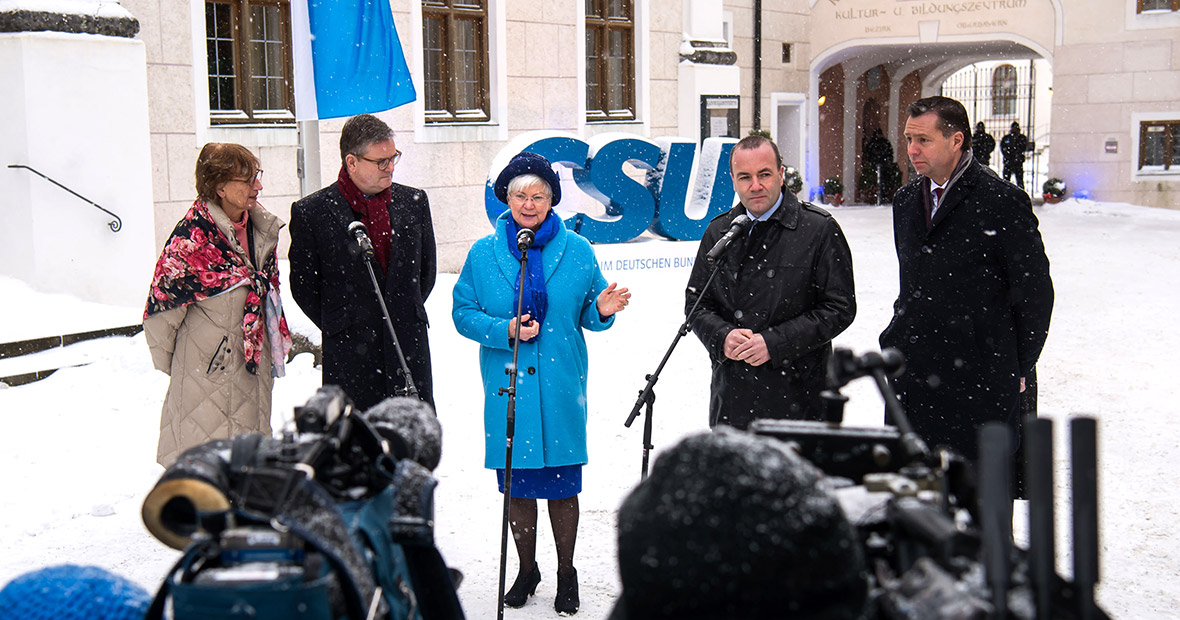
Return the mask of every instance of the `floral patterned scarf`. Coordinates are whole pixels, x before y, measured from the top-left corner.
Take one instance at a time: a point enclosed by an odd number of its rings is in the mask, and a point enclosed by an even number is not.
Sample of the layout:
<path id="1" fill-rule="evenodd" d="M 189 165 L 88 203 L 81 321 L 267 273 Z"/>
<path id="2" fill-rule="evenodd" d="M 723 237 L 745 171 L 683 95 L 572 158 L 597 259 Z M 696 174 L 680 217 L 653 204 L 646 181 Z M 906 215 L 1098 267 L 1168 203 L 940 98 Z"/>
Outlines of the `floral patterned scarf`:
<path id="1" fill-rule="evenodd" d="M 243 321 L 245 364 L 248 372 L 255 375 L 262 356 L 263 329 L 269 330 L 274 376 L 283 376 L 285 356 L 291 345 L 290 333 L 279 300 L 279 274 L 277 266 L 277 248 L 267 256 L 261 269 L 255 271 L 233 248 L 228 238 L 216 224 L 205 202 L 197 200 L 173 231 L 156 265 L 144 318 L 155 314 L 200 301 L 240 286 L 247 286 L 251 289 L 247 294 Z M 262 307 L 266 299 L 266 312 Z"/>

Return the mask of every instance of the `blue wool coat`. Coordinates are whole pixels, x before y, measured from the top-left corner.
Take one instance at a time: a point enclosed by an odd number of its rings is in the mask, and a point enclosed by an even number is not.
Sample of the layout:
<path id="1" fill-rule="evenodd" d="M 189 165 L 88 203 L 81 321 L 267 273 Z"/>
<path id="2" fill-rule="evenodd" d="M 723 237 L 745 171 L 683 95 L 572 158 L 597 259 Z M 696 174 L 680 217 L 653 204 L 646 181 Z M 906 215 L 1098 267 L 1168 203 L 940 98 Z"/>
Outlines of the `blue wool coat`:
<path id="1" fill-rule="evenodd" d="M 540 251 L 548 298 L 548 309 L 538 337 L 519 345 L 512 468 L 533 469 L 586 463 L 587 384 L 588 356 L 583 330 L 602 331 L 613 325 L 614 316 L 601 320 L 596 305 L 596 297 L 607 285 L 588 240 L 566 230 L 563 222 L 556 236 Z M 484 390 L 485 468 L 504 468 L 505 460 L 507 396 L 497 392 L 509 382 L 505 370 L 512 362 L 512 342 L 508 336 L 508 325 L 515 312 L 514 284 L 519 278 L 520 264 L 509 252 L 505 222 L 512 215 L 507 210 L 497 219 L 495 233 L 477 241 L 472 247 L 454 289 L 452 317 L 459 333 L 479 343 L 481 372 Z"/>

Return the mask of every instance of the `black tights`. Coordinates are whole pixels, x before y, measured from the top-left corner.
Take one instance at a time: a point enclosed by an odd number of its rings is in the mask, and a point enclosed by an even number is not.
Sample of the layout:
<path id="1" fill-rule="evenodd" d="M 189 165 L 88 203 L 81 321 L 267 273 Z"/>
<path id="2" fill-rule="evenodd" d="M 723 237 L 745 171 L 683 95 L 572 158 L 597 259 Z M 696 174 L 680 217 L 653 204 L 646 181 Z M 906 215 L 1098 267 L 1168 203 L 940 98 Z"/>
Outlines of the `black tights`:
<path id="1" fill-rule="evenodd" d="M 558 575 L 569 576 L 574 571 L 573 560 L 579 517 L 579 508 L 578 495 L 569 498 L 553 500 L 548 500 L 548 509 L 558 557 Z M 538 510 L 537 500 L 533 499 L 518 498 L 512 497 L 510 501 L 510 523 L 519 559 L 519 575 L 523 577 L 531 572 L 535 564 Z"/>

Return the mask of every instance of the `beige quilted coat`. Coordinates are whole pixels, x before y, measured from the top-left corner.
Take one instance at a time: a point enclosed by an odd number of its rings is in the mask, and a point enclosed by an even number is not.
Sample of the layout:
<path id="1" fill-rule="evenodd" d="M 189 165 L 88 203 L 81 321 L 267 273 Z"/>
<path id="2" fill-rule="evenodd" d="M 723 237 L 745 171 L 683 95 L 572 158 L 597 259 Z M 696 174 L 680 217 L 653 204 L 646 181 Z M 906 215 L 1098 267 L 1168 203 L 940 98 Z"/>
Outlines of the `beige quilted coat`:
<path id="1" fill-rule="evenodd" d="M 242 433 L 259 432 L 270 435 L 271 398 L 273 382 L 269 340 L 264 333 L 263 352 L 256 376 L 245 369 L 242 325 L 248 286 L 239 286 L 222 294 L 148 317 L 144 322 L 144 331 L 155 367 L 171 377 L 161 416 L 157 461 L 165 467 L 170 466 L 184 450 L 211 440 L 229 438 Z M 283 221 L 259 207 L 249 213 L 254 230 L 255 256 L 260 262 L 274 250 Z M 229 238 L 232 246 L 242 255 L 247 255 L 237 242 L 228 218 L 218 204 L 211 202 L 207 205 L 217 225 Z"/>

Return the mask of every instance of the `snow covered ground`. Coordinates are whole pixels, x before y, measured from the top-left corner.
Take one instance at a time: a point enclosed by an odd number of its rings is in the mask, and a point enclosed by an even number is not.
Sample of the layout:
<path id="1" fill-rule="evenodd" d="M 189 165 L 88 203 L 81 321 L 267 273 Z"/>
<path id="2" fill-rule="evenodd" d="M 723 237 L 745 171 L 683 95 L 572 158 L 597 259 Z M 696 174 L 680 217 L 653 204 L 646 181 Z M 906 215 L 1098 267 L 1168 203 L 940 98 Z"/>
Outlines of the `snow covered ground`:
<path id="1" fill-rule="evenodd" d="M 1039 369 L 1041 415 L 1057 420 L 1058 554 L 1064 556 L 1069 541 L 1066 419 L 1079 412 L 1099 417 L 1102 572 L 1098 600 L 1113 617 L 1140 620 L 1180 615 L 1180 535 L 1174 525 L 1180 502 L 1170 467 L 1180 460 L 1180 384 L 1176 354 L 1180 349 L 1180 212 L 1071 200 L 1038 209 L 1058 296 L 1052 326 Z M 82 343 L 29 360 L 0 360 L 0 377 L 65 359 L 73 365 L 42 381 L 0 392 L 0 584 L 36 567 L 68 562 L 100 565 L 153 590 L 178 554 L 148 535 L 139 518 L 141 501 L 163 470 L 154 462 L 159 412 L 168 378 L 152 369 L 142 336 Z M 619 589 L 615 558 L 615 512 L 621 500 L 639 479 L 642 450 L 642 417 L 630 429 L 623 426 L 647 373 L 653 372 L 682 319 L 682 294 L 695 244 L 652 241 L 595 247 L 608 278 L 632 289 L 634 301 L 609 332 L 590 334 L 590 447 L 577 552 L 583 618 L 605 618 Z M 468 618 L 495 616 L 502 502 L 491 473 L 483 470 L 481 408 L 476 345 L 457 336 L 450 318 L 452 274 L 442 274 L 429 303 L 437 403 L 445 434 L 437 500 L 437 540 L 446 560 L 467 575 L 460 592 Z M 856 321 L 836 342 L 860 352 L 876 348 L 876 336 L 889 320 L 897 280 L 888 207 L 848 207 L 835 210 L 853 249 L 859 309 Z M 64 296 L 37 293 L 19 281 L 0 276 L 0 342 L 137 323 L 143 309 L 102 307 Z M 653 437 L 657 454 L 685 435 L 706 429 L 708 361 L 697 339 L 684 337 L 657 385 Z M 274 425 L 277 429 L 318 386 L 321 377 L 306 354 L 290 364 L 288 377 L 276 381 Z M 552 618 L 556 563 L 547 517 L 542 513 L 538 548 L 543 581 L 526 608 L 506 611 L 508 618 Z M 857 424 L 879 424 L 882 407 L 870 381 L 849 385 L 848 420 Z M 295 330 L 310 329 L 293 302 L 287 303 Z M 515 554 L 510 549 L 509 580 L 515 573 Z M 1059 558 L 1059 571 L 1068 576 L 1071 565 Z"/>

